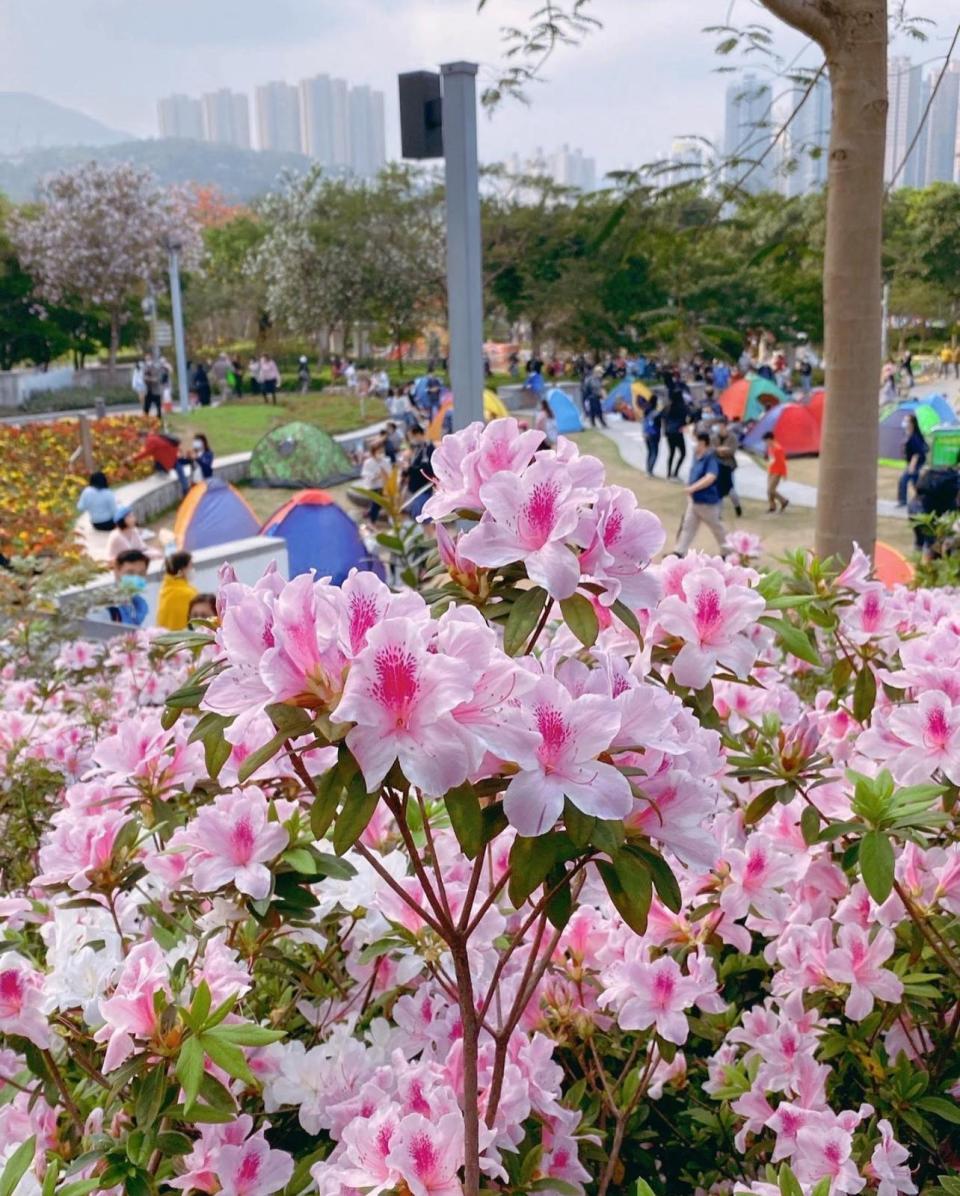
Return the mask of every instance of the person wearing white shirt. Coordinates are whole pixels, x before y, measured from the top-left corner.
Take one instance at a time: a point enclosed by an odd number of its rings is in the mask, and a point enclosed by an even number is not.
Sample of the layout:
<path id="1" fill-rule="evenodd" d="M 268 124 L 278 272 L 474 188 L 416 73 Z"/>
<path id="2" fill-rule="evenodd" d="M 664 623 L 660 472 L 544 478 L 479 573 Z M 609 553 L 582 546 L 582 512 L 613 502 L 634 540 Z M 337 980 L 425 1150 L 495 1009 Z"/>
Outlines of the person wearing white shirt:
<path id="1" fill-rule="evenodd" d="M 362 488 L 376 494 L 381 494 L 385 484 L 391 473 L 391 466 L 385 455 L 383 441 L 378 439 L 371 442 L 368 446 L 368 453 L 361 467 L 361 476 L 360 480 Z M 371 523 L 375 523 L 379 517 L 381 507 L 378 502 L 372 501 L 367 516 Z"/>

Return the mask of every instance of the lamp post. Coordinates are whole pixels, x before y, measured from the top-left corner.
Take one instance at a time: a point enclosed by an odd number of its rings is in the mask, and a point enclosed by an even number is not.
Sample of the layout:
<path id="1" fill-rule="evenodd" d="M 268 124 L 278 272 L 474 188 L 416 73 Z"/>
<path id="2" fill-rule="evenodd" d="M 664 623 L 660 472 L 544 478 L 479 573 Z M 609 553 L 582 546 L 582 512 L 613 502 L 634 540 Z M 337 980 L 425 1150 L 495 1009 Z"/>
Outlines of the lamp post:
<path id="1" fill-rule="evenodd" d="M 179 255 L 183 244 L 173 239 L 166 239 L 163 245 L 169 256 L 169 273 L 178 391 L 180 409 L 183 414 L 189 411 L 189 381 L 186 375 L 186 357 L 179 266 Z"/>

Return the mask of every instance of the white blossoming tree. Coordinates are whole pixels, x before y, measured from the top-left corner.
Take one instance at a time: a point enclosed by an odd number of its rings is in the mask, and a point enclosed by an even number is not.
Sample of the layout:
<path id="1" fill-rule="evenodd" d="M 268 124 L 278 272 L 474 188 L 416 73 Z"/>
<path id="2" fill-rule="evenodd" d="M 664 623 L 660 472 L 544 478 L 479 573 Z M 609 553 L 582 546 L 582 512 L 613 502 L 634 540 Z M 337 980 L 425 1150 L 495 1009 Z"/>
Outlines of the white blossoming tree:
<path id="1" fill-rule="evenodd" d="M 38 297 L 56 303 L 75 299 L 107 310 L 110 322 L 109 361 L 114 367 L 120 335 L 130 299 L 142 293 L 148 284 L 161 284 L 167 263 L 167 246 L 171 241 L 181 245 L 182 265 L 188 269 L 199 265 L 202 250 L 198 226 L 190 215 L 186 198 L 177 191 L 162 189 L 152 173 L 129 164 L 108 165 L 92 162 L 52 175 L 41 184 L 37 205 L 21 212 L 11 226 L 11 236 L 23 263 L 36 280 Z"/>

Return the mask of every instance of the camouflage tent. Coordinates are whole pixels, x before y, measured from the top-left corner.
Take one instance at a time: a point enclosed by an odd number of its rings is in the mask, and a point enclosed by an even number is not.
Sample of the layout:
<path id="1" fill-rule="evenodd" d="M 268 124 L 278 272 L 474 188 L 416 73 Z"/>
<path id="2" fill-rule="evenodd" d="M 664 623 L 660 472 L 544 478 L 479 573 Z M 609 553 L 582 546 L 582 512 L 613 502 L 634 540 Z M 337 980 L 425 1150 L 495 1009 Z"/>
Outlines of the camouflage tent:
<path id="1" fill-rule="evenodd" d="M 330 486 L 355 478 L 359 473 L 341 447 L 329 434 L 319 428 L 303 422 L 292 422 L 277 428 L 266 434 L 256 445 L 251 456 L 249 479 L 254 486 L 287 487 L 298 489 Z"/>

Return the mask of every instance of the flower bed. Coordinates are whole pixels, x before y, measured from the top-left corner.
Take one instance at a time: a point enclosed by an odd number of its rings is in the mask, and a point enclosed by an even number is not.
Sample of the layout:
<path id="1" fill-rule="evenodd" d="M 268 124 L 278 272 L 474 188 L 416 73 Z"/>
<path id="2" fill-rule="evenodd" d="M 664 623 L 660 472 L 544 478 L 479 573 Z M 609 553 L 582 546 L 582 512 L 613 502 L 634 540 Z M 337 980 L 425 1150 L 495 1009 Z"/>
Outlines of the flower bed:
<path id="1" fill-rule="evenodd" d="M 79 444 L 78 423 L 72 419 L 42 423 L 0 426 L 0 550 L 8 555 L 47 552 L 62 554 L 75 552 L 73 538 L 77 496 L 87 480 L 79 461 L 70 461 Z M 105 472 L 112 486 L 150 475 L 150 462 L 131 463 L 130 459 L 140 448 L 137 432 L 145 421 L 136 418 L 108 417 L 90 423 L 95 466 Z"/>
<path id="2" fill-rule="evenodd" d="M 661 524 L 568 443 L 538 452 L 539 438 L 505 419 L 446 438 L 433 459 L 440 484 L 427 513 L 453 514 L 423 592 L 392 593 L 371 574 L 355 574 L 339 589 L 306 575 L 286 584 L 270 571 L 252 588 L 223 574 L 218 627 L 190 633 L 164 664 L 147 635 L 108 648 L 71 644 L 42 671 L 10 661 L 0 723 L 9 792 L 6 841 L 32 882 L 0 901 L 0 1073 L 11 1081 L 0 1109 L 1 1184 L 18 1195 L 190 1191 L 250 1196 L 501 1193 L 811 1196 L 952 1192 L 960 1117 L 960 848 L 954 820 L 960 775 L 960 594 L 882 589 L 859 554 L 839 577 L 800 553 L 775 574 L 752 569 L 755 541 L 737 538 L 737 562 L 699 554 L 649 565 L 664 537 Z"/>

